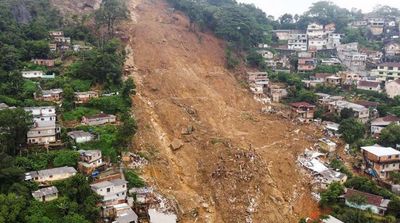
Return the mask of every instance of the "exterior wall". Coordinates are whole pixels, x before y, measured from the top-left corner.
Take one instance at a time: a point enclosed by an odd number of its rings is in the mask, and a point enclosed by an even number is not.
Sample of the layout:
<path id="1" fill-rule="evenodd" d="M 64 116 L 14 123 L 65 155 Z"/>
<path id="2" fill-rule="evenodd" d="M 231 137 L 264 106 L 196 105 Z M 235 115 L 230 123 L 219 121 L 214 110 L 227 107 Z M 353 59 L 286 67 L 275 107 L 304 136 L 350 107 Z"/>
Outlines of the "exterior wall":
<path id="1" fill-rule="evenodd" d="M 387 94 L 390 98 L 394 98 L 396 96 L 400 95 L 400 84 L 399 84 L 395 82 L 390 82 L 386 84 L 385 89 Z"/>
<path id="2" fill-rule="evenodd" d="M 379 210 L 377 206 L 366 204 L 368 205 L 359 205 L 349 202 L 346 199 L 345 203 L 347 206 L 362 210 L 366 210 L 370 209 L 373 213 L 378 214 L 379 214 Z"/>
<path id="3" fill-rule="evenodd" d="M 308 41 L 307 35 L 305 34 L 290 34 L 288 41 L 288 49 L 292 50 L 301 51 L 307 51 Z"/>
<path id="4" fill-rule="evenodd" d="M 75 139 L 75 142 L 78 143 L 85 143 L 90 141 L 93 140 L 93 137 L 89 136 L 84 136 L 86 137 L 79 137 Z"/>
<path id="5" fill-rule="evenodd" d="M 34 181 L 42 183 L 43 182 L 48 182 L 62 180 L 66 179 L 75 175 L 75 173 L 71 174 L 72 173 L 64 173 L 60 174 L 47 176 L 39 176 L 39 177 L 34 179 Z"/>
<path id="6" fill-rule="evenodd" d="M 43 71 L 22 71 L 22 76 L 25 78 L 39 78 L 43 77 L 44 74 Z"/>
<path id="7" fill-rule="evenodd" d="M 371 71 L 371 76 L 375 76 L 376 77 L 380 80 L 384 81 L 389 80 L 394 80 L 400 78 L 400 67 L 392 67 L 382 66 L 378 66 L 378 68 Z"/>

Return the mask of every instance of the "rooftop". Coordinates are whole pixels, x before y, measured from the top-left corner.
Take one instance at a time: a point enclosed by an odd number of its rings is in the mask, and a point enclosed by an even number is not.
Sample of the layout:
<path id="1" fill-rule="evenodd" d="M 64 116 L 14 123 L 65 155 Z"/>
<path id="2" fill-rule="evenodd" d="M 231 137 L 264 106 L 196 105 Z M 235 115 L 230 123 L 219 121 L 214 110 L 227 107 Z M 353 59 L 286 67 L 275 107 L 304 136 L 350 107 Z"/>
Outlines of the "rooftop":
<path id="1" fill-rule="evenodd" d="M 377 145 L 361 147 L 362 150 L 366 151 L 375 155 L 379 157 L 393 155 L 400 155 L 400 151 L 394 149 L 390 147 L 385 147 L 375 144 Z"/>
<path id="2" fill-rule="evenodd" d="M 375 81 L 368 81 L 362 80 L 358 82 L 358 86 L 362 87 L 377 88 L 380 86 L 380 83 Z"/>
<path id="3" fill-rule="evenodd" d="M 36 191 L 32 192 L 32 196 L 35 197 L 41 197 L 54 194 L 58 193 L 58 189 L 54 186 L 50 186 L 52 187 L 48 187 L 40 189 Z"/>
<path id="4" fill-rule="evenodd" d="M 297 108 L 305 107 L 308 108 L 314 108 L 315 106 L 306 102 L 296 102 L 294 103 L 290 103 L 290 106 Z"/>
<path id="5" fill-rule="evenodd" d="M 364 192 L 352 189 L 347 189 L 347 190 L 344 196 L 346 199 L 350 198 L 354 196 L 362 196 L 366 198 L 366 203 L 369 204 L 379 207 L 384 199 L 382 198 L 384 197 L 380 196 Z"/>
<path id="6" fill-rule="evenodd" d="M 110 117 L 114 117 L 116 116 L 104 113 L 101 113 L 96 115 L 90 116 L 84 116 L 85 118 L 90 119 L 105 118 Z"/>
<path id="7" fill-rule="evenodd" d="M 121 179 L 114 179 L 116 180 L 104 181 L 98 183 L 92 184 L 90 186 L 95 189 L 99 189 L 108 187 L 113 186 L 118 186 L 123 185 L 129 183 L 125 180 Z"/>
<path id="8" fill-rule="evenodd" d="M 68 136 L 74 139 L 84 137 L 93 137 L 93 133 L 92 135 L 91 133 L 80 130 L 79 131 L 75 131 L 69 132 L 67 134 Z"/>
<path id="9" fill-rule="evenodd" d="M 371 125 L 375 125 L 381 123 L 391 123 L 400 121 L 400 117 L 399 119 L 397 116 L 391 115 L 387 115 L 389 116 L 381 117 L 376 119 L 371 122 Z"/>
<path id="10" fill-rule="evenodd" d="M 70 167 L 64 166 L 66 167 L 61 167 L 49 169 L 42 170 L 29 172 L 24 175 L 30 176 L 29 175 L 33 177 L 39 176 L 46 177 L 52 175 L 66 174 L 67 173 L 74 174 L 77 172 L 74 167 Z"/>

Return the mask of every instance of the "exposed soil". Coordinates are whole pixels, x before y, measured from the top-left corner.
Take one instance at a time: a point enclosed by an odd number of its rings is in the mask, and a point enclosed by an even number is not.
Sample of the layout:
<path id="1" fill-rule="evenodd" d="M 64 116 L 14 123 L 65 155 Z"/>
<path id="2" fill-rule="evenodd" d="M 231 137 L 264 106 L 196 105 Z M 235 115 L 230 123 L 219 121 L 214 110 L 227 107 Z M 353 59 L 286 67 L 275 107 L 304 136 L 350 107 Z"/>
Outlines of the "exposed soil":
<path id="1" fill-rule="evenodd" d="M 178 217 L 183 222 L 297 222 L 300 217 L 309 216 L 314 212 L 318 212 L 318 206 L 311 198 L 308 178 L 300 173 L 300 169 L 295 162 L 297 155 L 313 144 L 319 133 L 311 126 L 299 126 L 281 117 L 261 114 L 262 106 L 255 101 L 247 89 L 241 86 L 233 74 L 224 68 L 224 43 L 210 34 L 189 32 L 188 27 L 188 18 L 179 12 L 173 12 L 163 0 L 130 0 L 129 5 L 133 20 L 123 26 L 126 33 L 130 38 L 127 48 L 129 55 L 126 65 L 132 68 L 130 74 L 135 79 L 137 86 L 137 94 L 134 98 L 134 112 L 138 120 L 139 130 L 134 139 L 135 150 L 140 151 L 150 159 L 150 163 L 143 172 L 143 176 L 149 183 L 166 196 L 176 202 Z M 170 148 L 170 143 L 178 139 L 183 142 L 183 146 L 175 151 Z"/>

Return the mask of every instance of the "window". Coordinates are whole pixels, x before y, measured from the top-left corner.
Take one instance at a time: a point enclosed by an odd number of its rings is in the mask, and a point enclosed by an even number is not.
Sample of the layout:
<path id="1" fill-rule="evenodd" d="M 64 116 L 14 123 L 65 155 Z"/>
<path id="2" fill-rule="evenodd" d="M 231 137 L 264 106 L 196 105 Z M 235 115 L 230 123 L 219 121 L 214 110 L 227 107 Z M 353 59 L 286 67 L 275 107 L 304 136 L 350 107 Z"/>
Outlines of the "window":
<path id="1" fill-rule="evenodd" d="M 399 158 L 399 155 L 396 155 L 395 158 Z"/>
<path id="2" fill-rule="evenodd" d="M 389 154 L 388 159 L 391 159 L 393 157 L 390 155 Z"/>
<path id="3" fill-rule="evenodd" d="M 122 195 L 125 195 L 125 192 L 122 192 Z"/>
<path id="4" fill-rule="evenodd" d="M 49 178 L 53 178 L 53 175 L 50 175 Z"/>
<path id="5" fill-rule="evenodd" d="M 107 192 L 110 192 L 111 190 L 111 188 L 107 188 Z"/>

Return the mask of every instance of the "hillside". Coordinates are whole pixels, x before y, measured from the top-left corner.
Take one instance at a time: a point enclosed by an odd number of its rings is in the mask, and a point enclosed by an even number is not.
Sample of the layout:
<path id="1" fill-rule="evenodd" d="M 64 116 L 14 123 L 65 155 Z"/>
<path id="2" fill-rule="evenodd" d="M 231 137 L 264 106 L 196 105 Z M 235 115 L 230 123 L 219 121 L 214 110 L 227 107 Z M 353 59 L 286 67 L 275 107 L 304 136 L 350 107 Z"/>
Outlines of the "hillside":
<path id="1" fill-rule="evenodd" d="M 315 130 L 310 127 L 297 126 L 289 121 L 277 116 L 260 114 L 261 105 L 257 104 L 248 91 L 236 80 L 235 75 L 224 68 L 224 43 L 210 34 L 188 32 L 189 21 L 182 13 L 172 12 L 163 0 L 146 1 L 142 0 L 130 0 L 130 8 L 133 20 L 123 28 L 130 37 L 128 48 L 129 54 L 127 65 L 137 68 L 130 74 L 135 78 L 138 92 L 134 99 L 134 109 L 140 129 L 134 139 L 135 148 L 150 158 L 150 164 L 143 173 L 145 179 L 168 197 L 176 201 L 178 213 L 183 222 L 297 222 L 300 217 L 307 216 L 318 209 L 317 204 L 312 201 L 308 184 L 309 179 L 299 171 L 295 161 L 298 154 L 314 143 Z M 179 138 L 185 144 L 177 151 L 171 150 L 170 143 Z M 182 131 L 186 128 L 194 131 Z"/>

